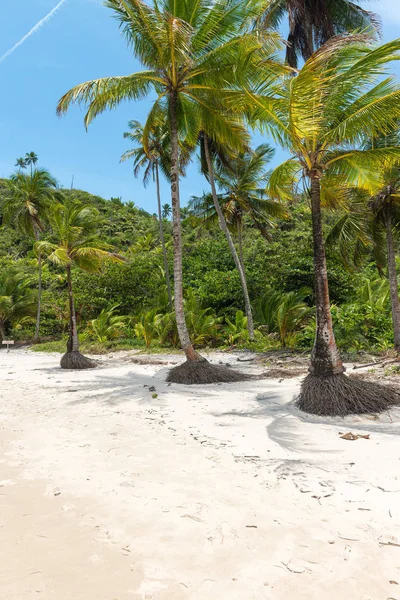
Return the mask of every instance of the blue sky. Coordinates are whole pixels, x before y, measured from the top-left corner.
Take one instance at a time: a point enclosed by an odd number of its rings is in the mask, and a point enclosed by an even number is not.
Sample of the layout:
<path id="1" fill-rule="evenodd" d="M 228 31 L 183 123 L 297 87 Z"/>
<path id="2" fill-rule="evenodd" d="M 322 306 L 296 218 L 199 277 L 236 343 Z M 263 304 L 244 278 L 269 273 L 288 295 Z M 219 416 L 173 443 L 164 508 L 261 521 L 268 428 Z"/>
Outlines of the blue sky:
<path id="1" fill-rule="evenodd" d="M 0 177 L 7 177 L 14 170 L 15 158 L 34 150 L 39 156 L 41 165 L 47 167 L 63 186 L 69 187 L 74 175 L 75 187 L 106 197 L 121 196 L 124 201 L 132 200 L 138 205 L 154 213 L 156 206 L 152 185 L 144 190 L 139 180 L 134 180 L 130 163 L 119 164 L 119 158 L 128 147 L 122 136 L 129 119 L 144 120 L 149 109 L 149 101 L 121 105 L 116 111 L 99 116 L 86 133 L 82 123 L 83 113 L 79 108 L 74 108 L 62 119 L 55 116 L 55 109 L 58 99 L 73 86 L 86 80 L 111 75 L 124 75 L 141 68 L 127 49 L 110 10 L 105 8 L 100 0 L 67 0 L 50 21 L 0 64 L 0 76 L 2 91 L 0 95 Z M 0 3 L 0 22 L 3 28 L 0 43 L 0 57 L 13 46 L 43 17 L 57 5 L 57 0 L 14 0 Z M 400 0 L 378 0 L 365 5 L 380 13 L 383 19 L 385 41 L 398 37 L 400 30 Z M 182 203 L 186 202 L 192 194 L 199 194 L 207 188 L 194 163 L 182 185 Z M 169 189 L 165 182 L 162 189 L 164 202 L 169 202 Z M 278 152 L 276 162 L 283 156 Z M 257 143 L 263 141 L 257 136 Z"/>

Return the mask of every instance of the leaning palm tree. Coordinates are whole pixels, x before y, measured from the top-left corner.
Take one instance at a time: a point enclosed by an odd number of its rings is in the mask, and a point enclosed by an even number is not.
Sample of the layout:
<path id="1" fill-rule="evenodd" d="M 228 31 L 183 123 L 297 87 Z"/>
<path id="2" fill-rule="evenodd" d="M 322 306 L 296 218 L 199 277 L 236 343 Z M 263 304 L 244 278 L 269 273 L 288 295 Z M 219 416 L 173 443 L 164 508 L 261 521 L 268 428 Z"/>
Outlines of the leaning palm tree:
<path id="1" fill-rule="evenodd" d="M 215 178 L 221 193 L 218 194 L 218 199 L 229 227 L 236 235 L 239 257 L 244 267 L 243 252 L 243 235 L 246 216 L 248 217 L 261 234 L 268 239 L 268 230 L 274 226 L 274 219 L 279 217 L 284 218 L 288 215 L 281 202 L 266 198 L 265 189 L 268 174 L 266 168 L 274 154 L 274 149 L 267 144 L 262 144 L 257 147 L 224 162 L 219 161 L 217 156 Z M 208 194 L 198 197 L 192 197 L 189 205 L 196 215 L 201 217 L 206 224 L 216 222 L 216 213 Z"/>
<path id="2" fill-rule="evenodd" d="M 275 169 L 270 178 L 269 193 L 275 197 L 291 197 L 294 181 L 302 179 L 310 195 L 314 248 L 314 268 L 317 323 L 314 347 L 312 352 L 310 373 L 303 383 L 298 403 L 300 408 L 310 413 L 339 415 L 384 410 L 394 399 L 393 394 L 386 389 L 345 377 L 343 364 L 334 337 L 330 307 L 326 259 L 322 225 L 321 202 L 337 201 L 352 186 L 372 190 L 379 189 L 379 172 L 384 168 L 388 168 L 400 159 L 400 147 L 361 149 L 362 142 L 394 128 L 400 115 L 400 89 L 394 77 L 381 78 L 385 75 L 387 63 L 400 56 L 400 39 L 376 48 L 371 48 L 371 39 L 363 34 L 334 38 L 313 55 L 305 64 L 298 75 L 277 91 L 275 97 L 267 98 L 254 94 L 253 99 L 258 111 L 257 115 L 291 153 L 292 157 Z"/>
<path id="3" fill-rule="evenodd" d="M 38 161 L 38 157 L 36 153 L 32 152 L 28 153 L 27 153 L 25 157 L 25 164 L 30 166 L 31 173 L 31 177 L 33 174 L 33 169 L 37 163 Z"/>
<path id="4" fill-rule="evenodd" d="M 244 267 L 235 246 L 223 211 L 217 193 L 214 168 L 214 159 L 216 155 L 222 160 L 227 159 L 225 148 L 214 139 L 211 138 L 210 133 L 205 130 L 201 132 L 200 140 L 201 156 L 201 169 L 203 173 L 209 181 L 211 189 L 211 196 L 215 212 L 220 228 L 226 237 L 231 254 L 238 272 L 243 293 L 249 339 L 254 341 L 254 324 L 250 299 Z M 240 123 L 231 122 L 232 130 L 236 125 L 238 138 L 242 140 L 243 147 L 246 145 L 248 136 L 246 131 L 241 129 Z"/>
<path id="5" fill-rule="evenodd" d="M 350 0 L 269 0 L 265 10 L 257 22 L 258 26 L 264 26 L 278 28 L 287 14 L 289 29 L 287 41 L 286 60 L 291 67 L 297 68 L 299 59 L 307 61 L 316 50 L 334 36 L 348 32 L 371 29 L 379 32 L 381 27 L 380 18 L 374 13 L 366 10 Z"/>
<path id="6" fill-rule="evenodd" d="M 11 176 L 8 187 L 8 194 L 3 203 L 4 224 L 13 224 L 22 233 L 32 238 L 37 242 L 45 229 L 46 216 L 51 207 L 60 196 L 56 189 L 57 182 L 46 169 L 37 169 L 31 175 L 19 172 Z M 38 257 L 38 298 L 36 324 L 34 340 L 38 341 L 40 333 L 42 287 L 42 258 L 39 252 Z"/>
<path id="7" fill-rule="evenodd" d="M 67 344 L 67 351 L 61 359 L 61 367 L 65 369 L 84 369 L 96 367 L 96 363 L 82 355 L 79 351 L 79 344 L 72 279 L 72 268 L 76 267 L 90 273 L 99 272 L 105 260 L 112 260 L 116 262 L 123 262 L 122 257 L 110 252 L 110 247 L 99 239 L 99 230 L 98 211 L 93 207 L 87 207 L 76 201 L 66 201 L 62 204 L 55 205 L 49 215 L 49 220 L 53 235 L 57 241 L 53 243 L 45 241 L 37 242 L 35 246 L 36 251 L 47 256 L 49 261 L 66 269 L 68 286 L 69 308 L 69 336 Z"/>
<path id="8" fill-rule="evenodd" d="M 240 276 L 245 302 L 245 308 L 249 338 L 254 340 L 254 330 L 252 310 L 247 285 L 246 273 L 243 255 L 243 226 L 245 215 L 249 216 L 253 222 L 263 235 L 267 236 L 267 227 L 271 225 L 271 217 L 284 216 L 285 213 L 280 202 L 267 200 L 264 193 L 266 173 L 265 169 L 274 152 L 270 146 L 264 144 L 253 150 L 248 149 L 244 152 L 233 157 L 229 157 L 223 148 L 211 147 L 214 157 L 215 167 L 215 179 L 223 193 L 217 194 L 214 182 L 214 196 L 205 194 L 200 197 L 193 197 L 189 203 L 189 207 L 195 215 L 203 219 L 206 225 L 211 224 L 218 221 L 228 240 L 229 247 Z M 230 229 L 237 234 L 237 252 L 230 234 Z M 206 157 L 204 157 L 205 165 L 201 167 L 209 179 L 209 168 Z M 202 148 L 202 156 L 210 147 L 210 142 L 207 147 Z"/>
<path id="9" fill-rule="evenodd" d="M 58 113 L 62 114 L 75 102 L 89 106 L 85 120 L 86 127 L 99 114 L 108 109 L 113 109 L 124 100 L 139 100 L 154 90 L 156 97 L 144 128 L 144 141 L 156 122 L 164 119 L 168 124 L 171 143 L 171 199 L 173 215 L 174 269 L 174 298 L 177 326 L 182 347 L 186 356 L 186 362 L 170 372 L 168 380 L 180 383 L 205 383 L 215 381 L 231 381 L 241 378 L 238 374 L 226 368 L 212 366 L 195 350 L 191 342 L 184 314 L 182 275 L 182 238 L 180 218 L 180 206 L 179 139 L 184 140 L 191 146 L 195 145 L 204 122 L 208 123 L 209 128 L 219 133 L 219 138 L 235 147 L 235 138 L 223 114 L 215 108 L 215 99 L 223 87 L 229 89 L 251 79 L 262 61 L 272 73 L 276 67 L 270 59 L 278 44 L 279 35 L 252 31 L 252 22 L 261 11 L 262 1 L 254 0 L 250 2 L 216 0 L 211 3 L 201 0 L 193 4 L 183 0 L 160 0 L 149 6 L 141 0 L 106 0 L 105 5 L 113 9 L 135 57 L 144 65 L 145 70 L 127 76 L 111 77 L 87 82 L 70 90 L 59 102 Z"/>

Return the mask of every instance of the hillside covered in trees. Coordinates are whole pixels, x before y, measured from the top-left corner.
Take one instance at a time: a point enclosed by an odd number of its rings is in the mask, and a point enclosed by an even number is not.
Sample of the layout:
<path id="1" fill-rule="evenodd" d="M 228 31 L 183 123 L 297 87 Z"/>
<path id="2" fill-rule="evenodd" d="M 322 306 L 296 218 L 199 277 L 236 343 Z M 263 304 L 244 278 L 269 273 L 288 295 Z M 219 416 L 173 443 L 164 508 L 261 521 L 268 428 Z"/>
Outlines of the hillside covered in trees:
<path id="1" fill-rule="evenodd" d="M 284 346 L 300 350 L 311 350 L 315 327 L 310 203 L 303 196 L 291 200 L 283 218 L 276 218 L 262 234 L 247 215 L 243 219 L 243 258 L 250 296 L 254 311 L 256 334 L 253 343 L 248 338 L 239 276 L 225 239 L 216 222 L 211 223 L 188 208 L 182 210 L 183 243 L 184 247 L 183 274 L 186 307 L 190 328 L 196 347 L 245 347 L 260 350 Z M 117 198 L 106 200 L 79 190 L 62 190 L 63 197 L 98 210 L 97 227 L 103 240 L 116 252 L 124 256 L 124 263 L 103 262 L 100 273 L 87 273 L 76 267 L 73 275 L 78 329 L 85 346 L 97 350 L 126 347 L 180 347 L 168 298 L 157 217 Z M 393 346 L 388 283 L 384 273 L 378 274 L 372 251 L 366 252 L 361 267 L 345 268 L 336 243 L 327 247 L 334 320 L 339 347 L 348 352 L 382 352 Z M 21 308 L 3 308 L 3 334 L 16 340 L 31 341 L 34 336 L 37 293 L 37 256 L 33 250 L 32 241 L 14 227 L 2 226 L 0 239 L 1 297 L 6 297 L 9 277 L 24 278 L 23 290 L 17 288 L 14 303 L 23 302 Z M 43 302 L 40 341 L 58 341 L 66 335 L 68 327 L 68 295 L 65 268 L 46 262 L 43 271 Z M 163 220 L 169 267 L 172 272 L 172 228 L 167 204 Z M 339 219 L 338 213 L 333 211 L 327 215 L 325 230 L 327 234 Z M 1 180 L 1 200 L 7 197 L 8 180 Z M 52 232 L 47 223 L 43 238 L 52 242 Z"/>

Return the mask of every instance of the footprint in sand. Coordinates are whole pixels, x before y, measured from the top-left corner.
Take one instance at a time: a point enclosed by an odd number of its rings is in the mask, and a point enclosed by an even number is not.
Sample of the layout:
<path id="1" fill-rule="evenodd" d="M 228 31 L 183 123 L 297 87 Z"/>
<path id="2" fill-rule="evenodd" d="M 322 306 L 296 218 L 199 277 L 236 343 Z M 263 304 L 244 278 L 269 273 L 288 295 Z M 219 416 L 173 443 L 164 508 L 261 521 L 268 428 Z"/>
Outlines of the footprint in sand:
<path id="1" fill-rule="evenodd" d="M 234 545 L 239 536 L 238 532 L 227 522 L 223 522 L 219 527 L 210 532 L 207 538 L 209 542 L 213 545 L 223 545 L 227 546 Z"/>
<path id="2" fill-rule="evenodd" d="M 35 572 L 30 574 L 30 591 L 36 593 L 42 593 L 46 591 L 46 584 L 42 573 L 40 572 Z"/>

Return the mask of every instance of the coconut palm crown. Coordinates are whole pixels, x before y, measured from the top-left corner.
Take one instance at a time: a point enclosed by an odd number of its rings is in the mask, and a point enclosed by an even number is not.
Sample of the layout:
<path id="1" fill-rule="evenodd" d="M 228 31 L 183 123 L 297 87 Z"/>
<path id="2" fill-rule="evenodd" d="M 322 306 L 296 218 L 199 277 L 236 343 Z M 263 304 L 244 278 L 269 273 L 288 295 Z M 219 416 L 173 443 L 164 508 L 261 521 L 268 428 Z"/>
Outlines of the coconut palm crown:
<path id="1" fill-rule="evenodd" d="M 348 32 L 370 30 L 379 33 L 381 28 L 381 22 L 379 16 L 372 12 L 365 9 L 358 4 L 349 0 L 269 0 L 264 12 L 259 20 L 258 25 L 278 28 L 287 14 L 289 29 L 287 41 L 286 60 L 291 67 L 297 67 L 300 58 L 306 61 L 321 46 L 334 36 Z"/>
<path id="2" fill-rule="evenodd" d="M 179 158 L 179 140 L 185 140 L 188 145 L 194 147 L 205 124 L 231 147 L 236 149 L 242 143 L 236 127 L 232 129 L 231 122 L 215 101 L 222 89 L 228 90 L 246 85 L 254 78 L 259 78 L 262 66 L 264 86 L 282 70 L 273 59 L 273 54 L 280 45 L 278 34 L 253 30 L 252 25 L 264 6 L 261 0 L 251 0 L 245 3 L 239 0 L 216 0 L 212 3 L 205 0 L 199 0 L 194 3 L 186 0 L 157 0 L 150 6 L 139 0 L 106 0 L 105 5 L 114 11 L 126 40 L 134 55 L 146 69 L 126 76 L 110 77 L 87 82 L 70 90 L 59 102 L 58 113 L 64 113 L 74 101 L 87 106 L 85 121 L 86 126 L 103 111 L 116 108 L 122 101 L 142 99 L 155 92 L 155 98 L 144 129 L 144 145 L 146 146 L 147 133 L 162 119 L 168 123 L 171 142 L 171 201 L 173 213 L 174 243 L 174 298 L 177 326 L 182 347 L 190 365 L 186 365 L 193 376 L 188 378 L 194 383 L 196 379 L 194 373 L 206 368 L 205 362 L 194 349 L 190 339 L 184 315 L 182 276 L 182 239 L 180 219 Z M 184 376 L 180 382 L 188 382 Z M 175 381 L 179 379 L 179 369 Z"/>

